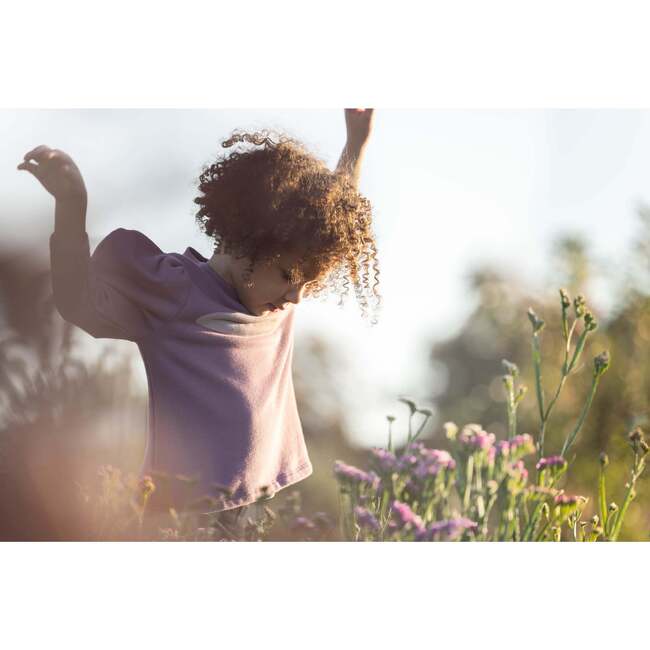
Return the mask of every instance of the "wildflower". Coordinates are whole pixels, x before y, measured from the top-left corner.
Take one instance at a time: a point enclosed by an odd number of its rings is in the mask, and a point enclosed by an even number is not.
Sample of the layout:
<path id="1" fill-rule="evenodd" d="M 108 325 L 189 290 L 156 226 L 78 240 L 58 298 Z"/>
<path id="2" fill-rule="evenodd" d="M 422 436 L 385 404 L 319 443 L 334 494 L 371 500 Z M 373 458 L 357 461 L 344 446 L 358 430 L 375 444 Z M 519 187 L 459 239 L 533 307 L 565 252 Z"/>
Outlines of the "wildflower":
<path id="1" fill-rule="evenodd" d="M 366 472 L 358 468 L 337 460 L 334 465 L 334 474 L 340 481 L 355 484 L 363 484 L 368 485 L 374 488 L 377 488 L 380 482 L 379 476 L 374 472 Z"/>
<path id="2" fill-rule="evenodd" d="M 586 311 L 584 316 L 585 328 L 587 331 L 591 331 L 596 330 L 598 326 L 597 322 L 594 318 L 592 313 L 590 311 Z"/>
<path id="3" fill-rule="evenodd" d="M 608 465 L 609 461 L 607 454 L 605 452 L 601 452 L 599 456 L 599 460 L 601 467 L 605 467 Z"/>
<path id="4" fill-rule="evenodd" d="M 425 447 L 424 443 L 423 443 L 419 441 L 413 441 L 407 445 L 406 450 L 415 453 L 421 453 L 422 451 Z"/>
<path id="5" fill-rule="evenodd" d="M 536 470 L 541 471 L 547 468 L 562 468 L 566 467 L 567 462 L 562 456 L 557 455 L 548 457 L 541 458 L 536 465 Z"/>
<path id="6" fill-rule="evenodd" d="M 451 422 L 446 422 L 443 426 L 445 432 L 445 436 L 450 440 L 455 440 L 458 432 L 458 427 L 455 423 Z"/>
<path id="7" fill-rule="evenodd" d="M 463 429 L 461 433 L 458 437 L 458 440 L 465 445 L 474 449 L 485 450 L 492 446 L 495 441 L 495 434 L 486 432 L 477 424 L 468 424 Z"/>
<path id="8" fill-rule="evenodd" d="M 568 309 L 570 307 L 571 303 L 570 299 L 566 290 L 561 288 L 559 291 L 560 293 L 562 310 L 564 311 Z"/>
<path id="9" fill-rule="evenodd" d="M 528 316 L 533 328 L 533 334 L 536 334 L 542 330 L 545 324 L 544 320 L 540 319 L 535 313 L 531 307 L 528 311 Z"/>
<path id="10" fill-rule="evenodd" d="M 554 503 L 557 505 L 563 505 L 574 506 L 581 502 L 588 500 L 584 496 L 575 495 L 557 494 L 554 499 Z"/>
<path id="11" fill-rule="evenodd" d="M 507 458 L 510 453 L 510 445 L 509 441 L 505 440 L 501 440 L 496 442 L 495 450 L 497 455 L 501 458 Z"/>
<path id="12" fill-rule="evenodd" d="M 507 467 L 507 471 L 514 477 L 512 478 L 518 479 L 523 482 L 525 482 L 528 476 L 528 472 L 524 464 L 523 460 L 519 460 L 512 463 Z"/>
<path id="13" fill-rule="evenodd" d="M 644 457 L 650 449 L 645 441 L 643 432 L 641 427 L 637 426 L 628 434 L 628 438 L 633 450 L 635 454 L 641 453 Z"/>
<path id="14" fill-rule="evenodd" d="M 290 527 L 291 530 L 312 530 L 316 527 L 314 523 L 308 518 L 303 516 L 298 516 L 291 522 Z"/>
<path id="15" fill-rule="evenodd" d="M 616 512 L 618 509 L 618 507 L 616 503 L 615 502 L 611 502 L 608 507 L 608 511 L 612 514 Z"/>
<path id="16" fill-rule="evenodd" d="M 610 364 L 610 359 L 608 351 L 604 351 L 598 355 L 594 359 L 594 376 L 599 377 L 606 372 Z"/>
<path id="17" fill-rule="evenodd" d="M 505 359 L 502 359 L 502 364 L 507 375 L 508 375 L 514 378 L 519 375 L 519 370 L 516 364 L 512 363 Z"/>
<path id="18" fill-rule="evenodd" d="M 400 401 L 404 403 L 409 407 L 411 415 L 416 414 L 414 413 L 418 410 L 416 404 L 412 400 L 405 398 L 398 398 L 398 401 Z"/>
<path id="19" fill-rule="evenodd" d="M 527 386 L 523 385 L 519 385 L 517 394 L 515 397 L 515 402 L 518 403 L 522 400 L 525 395 L 527 391 Z"/>
<path id="20" fill-rule="evenodd" d="M 586 304 L 585 299 L 583 295 L 579 294 L 574 300 L 574 307 L 576 318 L 580 318 L 584 315 L 586 308 Z"/>
<path id="21" fill-rule="evenodd" d="M 422 519 L 412 511 L 409 505 L 400 501 L 394 500 L 391 506 L 391 510 L 397 518 L 397 523 L 401 529 L 410 526 L 418 530 L 424 529 L 424 525 Z"/>
<path id="22" fill-rule="evenodd" d="M 450 541 L 454 540 L 461 536 L 464 531 L 476 528 L 478 524 L 467 518 L 459 518 L 439 521 L 431 523 L 426 527 L 416 532 L 415 541 L 432 541 L 438 537 L 445 537 Z"/>
<path id="23" fill-rule="evenodd" d="M 510 455 L 514 457 L 519 457 L 534 453 L 536 450 L 535 444 L 531 435 L 527 433 L 519 434 L 515 436 L 509 441 L 510 449 Z"/>
<path id="24" fill-rule="evenodd" d="M 434 476 L 439 474 L 441 470 L 454 470 L 456 465 L 455 461 L 447 451 L 436 449 L 428 449 L 426 448 L 422 450 L 421 457 L 415 471 L 416 478 L 424 479 L 430 476 Z"/>
<path id="25" fill-rule="evenodd" d="M 391 472 L 395 470 L 397 465 L 397 460 L 395 454 L 392 452 L 382 448 L 372 448 L 370 451 L 371 459 L 380 471 Z"/>
<path id="26" fill-rule="evenodd" d="M 354 512 L 357 522 L 362 529 L 366 529 L 372 531 L 377 531 L 380 529 L 380 525 L 377 519 L 368 509 L 356 506 Z"/>
<path id="27" fill-rule="evenodd" d="M 320 511 L 313 514 L 312 520 L 317 527 L 322 530 L 325 530 L 333 527 L 333 523 L 329 515 L 324 512 Z"/>
<path id="28" fill-rule="evenodd" d="M 396 468 L 397 471 L 407 471 L 416 465 L 418 461 L 418 457 L 413 454 L 405 454 L 397 461 Z"/>

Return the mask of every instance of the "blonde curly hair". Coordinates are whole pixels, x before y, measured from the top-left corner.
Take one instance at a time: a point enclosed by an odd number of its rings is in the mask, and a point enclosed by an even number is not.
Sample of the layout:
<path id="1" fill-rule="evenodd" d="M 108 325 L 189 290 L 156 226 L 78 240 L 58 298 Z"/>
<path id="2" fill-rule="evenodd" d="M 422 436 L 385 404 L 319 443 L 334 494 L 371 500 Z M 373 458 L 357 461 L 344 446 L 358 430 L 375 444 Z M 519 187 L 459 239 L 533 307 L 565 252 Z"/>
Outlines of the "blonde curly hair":
<path id="1" fill-rule="evenodd" d="M 339 307 L 343 304 L 352 282 L 364 319 L 367 315 L 370 296 L 374 299 L 375 311 L 370 324 L 375 325 L 382 300 L 377 290 L 379 275 L 376 244 L 372 230 L 372 211 L 370 202 L 357 191 L 346 172 L 339 170 L 333 172 L 300 142 L 284 134 L 266 130 L 251 133 L 236 130 L 220 144 L 232 150 L 204 168 L 199 178 L 198 190 L 202 193 L 193 201 L 200 206 L 195 218 L 204 233 L 216 241 L 215 250 L 252 260 L 244 278 L 250 278 L 254 263 L 276 260 L 283 252 L 294 251 L 301 255 L 289 271 L 291 282 L 300 282 L 307 276 L 306 269 L 317 278 L 305 285 L 305 296 L 318 297 L 330 289 L 340 296 Z M 370 286 L 370 270 L 374 274 L 374 283 Z"/>

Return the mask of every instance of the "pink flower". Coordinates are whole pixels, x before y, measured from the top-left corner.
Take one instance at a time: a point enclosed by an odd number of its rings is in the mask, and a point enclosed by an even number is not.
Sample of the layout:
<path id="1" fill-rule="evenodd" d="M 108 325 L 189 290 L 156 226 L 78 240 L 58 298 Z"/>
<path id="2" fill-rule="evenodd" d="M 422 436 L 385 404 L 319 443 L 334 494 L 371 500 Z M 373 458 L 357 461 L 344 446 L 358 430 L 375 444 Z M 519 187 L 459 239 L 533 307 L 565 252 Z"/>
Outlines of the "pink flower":
<path id="1" fill-rule="evenodd" d="M 566 464 L 566 460 L 562 456 L 557 455 L 548 457 L 541 458 L 536 465 L 536 469 L 540 471 L 547 468 L 563 468 Z"/>
<path id="2" fill-rule="evenodd" d="M 432 541 L 437 538 L 439 539 L 443 537 L 450 541 L 454 540 L 461 536 L 464 531 L 476 528 L 479 525 L 467 518 L 462 517 L 460 518 L 450 519 L 431 523 L 427 527 L 416 532 L 415 541 Z"/>
<path id="3" fill-rule="evenodd" d="M 362 529 L 367 529 L 373 531 L 377 531 L 380 529 L 380 525 L 376 517 L 367 509 L 356 505 L 354 512 L 357 522 Z"/>
<path id="4" fill-rule="evenodd" d="M 400 501 L 394 500 L 391 506 L 392 513 L 396 516 L 397 522 L 400 528 L 410 525 L 417 530 L 423 529 L 424 525 L 422 519 L 412 511 L 409 505 Z"/>

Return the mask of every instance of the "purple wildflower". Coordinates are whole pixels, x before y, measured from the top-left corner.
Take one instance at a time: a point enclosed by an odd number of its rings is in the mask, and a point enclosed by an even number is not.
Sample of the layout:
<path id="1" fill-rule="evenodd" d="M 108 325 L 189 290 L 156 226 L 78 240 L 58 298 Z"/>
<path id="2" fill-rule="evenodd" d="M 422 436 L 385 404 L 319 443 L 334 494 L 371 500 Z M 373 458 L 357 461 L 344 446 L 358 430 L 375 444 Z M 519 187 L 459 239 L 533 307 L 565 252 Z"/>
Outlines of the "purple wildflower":
<path id="1" fill-rule="evenodd" d="M 476 528 L 478 524 L 469 519 L 464 517 L 433 522 L 426 527 L 416 532 L 415 541 L 433 541 L 437 536 L 441 536 L 451 541 L 461 536 L 464 531 Z"/>
<path id="2" fill-rule="evenodd" d="M 418 460 L 417 456 L 410 454 L 405 454 L 397 461 L 396 468 L 399 471 L 409 470 L 417 464 Z"/>
<path id="3" fill-rule="evenodd" d="M 528 478 L 528 472 L 524 464 L 523 460 L 518 460 L 518 461 L 511 463 L 509 467 L 509 472 L 524 481 Z"/>
<path id="4" fill-rule="evenodd" d="M 551 468 L 563 468 L 566 464 L 566 460 L 562 456 L 557 455 L 553 456 L 547 457 L 540 459 L 536 466 L 536 470 L 540 471 L 550 467 Z"/>
<path id="5" fill-rule="evenodd" d="M 448 451 L 436 449 L 424 449 L 417 466 L 414 472 L 416 477 L 423 480 L 430 476 L 435 476 L 443 469 L 455 469 L 455 462 Z"/>
<path id="6" fill-rule="evenodd" d="M 424 443 L 420 441 L 413 441 L 408 444 L 406 448 L 406 452 L 417 453 L 421 453 L 424 451 L 425 447 Z"/>
<path id="7" fill-rule="evenodd" d="M 392 512 L 396 515 L 398 527 L 402 528 L 410 524 L 417 530 L 423 529 L 424 525 L 422 519 L 412 511 L 408 504 L 395 500 L 394 500 L 391 506 Z"/>
<path id="8" fill-rule="evenodd" d="M 380 525 L 376 517 L 367 509 L 356 505 L 354 512 L 357 522 L 362 529 L 367 529 L 373 531 L 377 531 L 380 529 Z"/>
<path id="9" fill-rule="evenodd" d="M 535 453 L 536 449 L 532 436 L 529 434 L 525 433 L 514 436 L 509 442 L 511 455 L 522 456 Z"/>
<path id="10" fill-rule="evenodd" d="M 335 461 L 334 468 L 334 474 L 339 480 L 359 484 L 365 484 L 375 489 L 379 486 L 380 482 L 379 476 L 374 471 L 366 472 L 356 467 L 346 464 L 341 461 Z"/>
<path id="11" fill-rule="evenodd" d="M 495 436 L 493 433 L 489 433 L 483 430 L 479 424 L 469 424 L 464 427 L 458 438 L 461 443 L 471 448 L 481 450 L 486 450 L 494 444 L 495 440 Z"/>
<path id="12" fill-rule="evenodd" d="M 423 458 L 424 458 L 428 461 L 432 461 L 438 464 L 442 465 L 446 467 L 453 466 L 455 467 L 455 463 L 449 452 L 444 450 L 434 449 L 425 449 L 422 453 Z"/>
<path id="13" fill-rule="evenodd" d="M 310 530 L 315 528 L 315 525 L 309 518 L 302 516 L 297 517 L 291 522 L 290 526 L 291 530 L 302 529 Z"/>
<path id="14" fill-rule="evenodd" d="M 555 504 L 560 505 L 567 505 L 572 506 L 577 505 L 580 500 L 584 500 L 584 496 L 560 494 L 556 496 L 555 495 L 554 500 Z"/>
<path id="15" fill-rule="evenodd" d="M 372 448 L 370 451 L 372 462 L 373 460 L 380 471 L 391 472 L 396 469 L 397 461 L 394 453 L 382 448 Z"/>
<path id="16" fill-rule="evenodd" d="M 499 457 L 506 458 L 510 455 L 510 442 L 506 440 L 499 440 L 496 444 L 496 451 Z"/>

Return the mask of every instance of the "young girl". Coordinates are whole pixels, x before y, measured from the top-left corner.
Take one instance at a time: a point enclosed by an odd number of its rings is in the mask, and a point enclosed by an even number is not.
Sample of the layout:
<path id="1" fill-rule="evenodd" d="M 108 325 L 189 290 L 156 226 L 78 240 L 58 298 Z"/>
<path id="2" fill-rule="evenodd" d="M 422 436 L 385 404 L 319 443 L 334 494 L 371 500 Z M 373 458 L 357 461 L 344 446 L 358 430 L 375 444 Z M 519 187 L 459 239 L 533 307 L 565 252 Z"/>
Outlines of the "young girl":
<path id="1" fill-rule="evenodd" d="M 63 152 L 40 145 L 25 155 L 18 169 L 30 171 L 55 198 L 55 232 L 49 237 L 54 301 L 61 315 L 96 338 L 126 339 L 137 343 L 146 369 L 149 391 L 149 427 L 141 476 L 152 474 L 156 487 L 148 507 L 164 511 L 171 505 L 178 509 L 202 496 L 219 497 L 210 509 L 241 514 L 243 508 L 309 476 L 312 471 L 297 410 L 292 379 L 294 308 L 306 296 L 317 296 L 329 288 L 346 295 L 351 280 L 365 317 L 368 303 L 365 293 L 372 294 L 379 306 L 376 250 L 371 225 L 371 205 L 357 190 L 361 160 L 372 128 L 373 109 L 345 109 L 347 141 L 334 173 L 297 141 L 280 134 L 234 132 L 221 146 L 234 149 L 203 170 L 199 184 L 197 221 L 207 236 L 215 240 L 215 254 L 208 260 L 190 246 L 182 253 L 164 253 L 140 231 L 119 228 L 107 235 L 90 255 L 85 223 L 87 193 L 80 172 L 71 158 Z M 375 274 L 375 284 L 370 288 L 369 271 Z"/>

